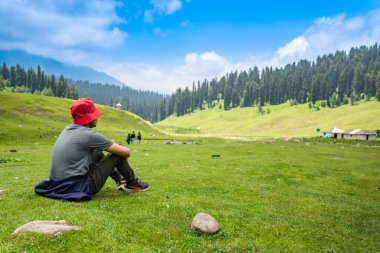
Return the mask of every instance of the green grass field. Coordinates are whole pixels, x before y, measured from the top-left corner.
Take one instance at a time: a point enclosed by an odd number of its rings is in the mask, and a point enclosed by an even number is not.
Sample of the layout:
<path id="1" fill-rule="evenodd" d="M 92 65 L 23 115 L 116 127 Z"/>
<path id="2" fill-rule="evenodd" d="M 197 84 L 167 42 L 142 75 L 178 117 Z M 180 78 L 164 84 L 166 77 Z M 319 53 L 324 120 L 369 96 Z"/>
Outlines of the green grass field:
<path id="1" fill-rule="evenodd" d="M 0 94 L 0 114 L 1 118 L 0 125 L 0 141 L 14 143 L 46 142 L 51 143 L 59 134 L 65 126 L 71 123 L 70 108 L 73 100 L 33 95 L 29 94 L 20 94 L 1 91 Z M 149 123 L 134 114 L 114 108 L 98 105 L 102 112 L 97 129 L 109 137 L 117 142 L 125 142 L 125 138 L 128 132 L 137 131 L 141 131 L 143 138 L 162 138 L 166 136 L 158 131 Z"/>
<path id="2" fill-rule="evenodd" d="M 0 157 L 0 190 L 7 190 L 0 194 L 0 252 L 218 252 L 380 252 L 380 143 L 371 141 L 371 147 L 365 142 L 346 143 L 309 140 L 305 142 L 266 141 L 246 142 L 207 138 L 197 139 L 199 144 L 166 145 L 163 140 L 147 140 L 131 146 L 132 154 L 130 162 L 138 176 L 150 183 L 150 189 L 146 192 L 128 194 L 117 191 L 114 183 L 109 180 L 101 192 L 88 202 L 62 202 L 37 196 L 33 190 L 34 186 L 49 175 L 50 153 L 57 133 L 71 120 L 65 116 L 72 101 L 53 98 L 30 96 L 0 92 L 1 116 L 8 123 L 1 128 Z M 114 109 L 102 107 L 104 114 L 99 123 L 98 131 L 122 142 L 126 125 L 142 126 L 141 119 Z M 15 236 L 10 235 L 17 227 L 34 220 L 62 220 L 71 224 L 81 226 L 82 230 L 69 232 L 57 237 L 51 237 L 33 233 L 26 233 Z M 201 235 L 190 230 L 191 219 L 199 212 L 208 212 L 220 222 L 221 231 L 214 235 Z M 32 100 L 37 108 L 41 108 L 47 112 L 38 116 L 21 112 L 13 103 Z M 14 119 L 23 121 L 30 131 L 13 132 L 14 128 L 19 128 L 19 122 L 12 124 L 12 112 L 20 113 Z M 172 137 L 161 134 L 154 129 L 144 125 L 146 135 L 158 136 L 163 139 Z M 45 133 L 45 126 L 55 128 L 40 136 L 34 134 L 39 129 Z M 212 154 L 219 154 L 220 158 L 212 158 Z M 119 123 L 126 119 L 125 125 Z"/>
<path id="3" fill-rule="evenodd" d="M 318 111 L 309 109 L 307 104 L 291 106 L 288 104 L 262 107 L 265 113 L 269 107 L 270 113 L 262 115 L 257 112 L 257 107 L 238 108 L 225 111 L 221 109 L 217 106 L 212 109 L 207 109 L 179 117 L 172 116 L 156 124 L 160 128 L 169 133 L 183 133 L 193 135 L 197 135 L 221 137 L 244 137 L 261 139 L 266 138 L 299 137 L 312 137 L 318 135 L 316 130 L 318 127 L 321 131 L 336 127 L 346 130 L 359 128 L 374 131 L 380 128 L 380 117 L 378 117 L 380 110 L 380 102 L 376 101 L 360 101 L 359 104 L 354 106 L 346 105 L 335 108 L 322 108 Z"/>

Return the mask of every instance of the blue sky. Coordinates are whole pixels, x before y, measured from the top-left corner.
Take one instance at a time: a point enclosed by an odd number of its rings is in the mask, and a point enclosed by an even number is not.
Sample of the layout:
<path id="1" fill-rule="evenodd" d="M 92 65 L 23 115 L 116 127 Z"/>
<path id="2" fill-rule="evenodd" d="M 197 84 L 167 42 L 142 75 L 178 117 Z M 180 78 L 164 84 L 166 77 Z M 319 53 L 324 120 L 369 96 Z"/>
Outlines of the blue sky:
<path id="1" fill-rule="evenodd" d="M 249 0 L 220 1 L 212 0 L 134 0 L 128 1 L 94 0 L 0 0 L 0 49 L 21 49 L 31 53 L 53 58 L 60 61 L 77 65 L 88 66 L 107 73 L 117 78 L 133 88 L 154 90 L 170 93 L 178 87 L 184 87 L 204 78 L 220 77 L 229 71 L 268 66 L 280 67 L 303 58 L 313 60 L 319 55 L 362 45 L 371 45 L 380 41 L 380 0 L 261 1 Z"/>

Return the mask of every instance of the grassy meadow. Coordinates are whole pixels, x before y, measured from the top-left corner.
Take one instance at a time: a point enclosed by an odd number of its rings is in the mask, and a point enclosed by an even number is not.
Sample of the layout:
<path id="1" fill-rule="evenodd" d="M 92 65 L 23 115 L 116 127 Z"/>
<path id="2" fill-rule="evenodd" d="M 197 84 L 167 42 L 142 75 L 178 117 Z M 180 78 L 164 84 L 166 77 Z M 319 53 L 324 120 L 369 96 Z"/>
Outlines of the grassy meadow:
<path id="1" fill-rule="evenodd" d="M 310 110 L 307 104 L 303 104 L 291 106 L 288 103 L 263 107 L 264 114 L 258 113 L 257 107 L 237 108 L 225 111 L 217 106 L 213 108 L 199 111 L 179 117 L 172 116 L 156 124 L 160 128 L 168 133 L 222 137 L 243 137 L 259 139 L 272 138 L 295 137 L 311 137 L 319 135 L 316 130 L 318 128 L 322 131 L 336 127 L 346 130 L 359 128 L 374 131 L 380 128 L 380 102 L 376 101 L 360 101 L 357 105 L 353 106 L 349 105 L 345 105 L 335 108 L 322 108 L 318 111 L 314 109 Z"/>
<path id="2" fill-rule="evenodd" d="M 138 144 L 131 145 L 132 155 L 130 162 L 138 176 L 152 185 L 148 191 L 139 193 L 125 193 L 117 191 L 114 183 L 110 179 L 101 192 L 88 202 L 62 202 L 38 196 L 33 191 L 34 186 L 49 175 L 50 154 L 56 135 L 70 120 L 67 115 L 71 101 L 62 99 L 0 92 L 0 132 L 0 190 L 6 190 L 0 194 L 0 252 L 215 252 L 380 252 L 380 144 L 374 141 L 370 147 L 366 142 L 344 143 L 307 141 L 263 141 L 247 142 L 209 138 L 197 138 L 195 144 L 165 144 L 164 139 L 174 139 L 159 132 L 136 116 L 110 108 L 102 107 L 103 115 L 96 130 L 120 142 L 124 141 L 126 129 L 143 131 L 143 135 L 155 137 Z M 18 227 L 33 220 L 62 220 L 80 226 L 81 230 L 68 232 L 56 238 L 33 233 L 25 233 L 14 236 L 10 234 Z M 221 229 L 216 235 L 201 235 L 190 230 L 191 219 L 199 212 L 206 212 L 218 219 Z M 28 102 L 33 111 L 18 108 L 14 103 L 23 104 Z M 212 158 L 215 153 L 221 157 Z"/>
<path id="3" fill-rule="evenodd" d="M 70 111 L 70 107 L 73 101 L 68 99 L 40 96 L 28 94 L 21 94 L 1 91 L 0 94 L 0 114 L 1 118 L 0 125 L 0 141 L 4 143 L 28 143 L 32 142 L 43 143 L 52 143 L 65 126 L 72 122 Z M 151 124 L 134 114 L 114 108 L 101 105 L 96 105 L 101 109 L 102 113 L 97 130 L 117 142 L 125 142 L 125 138 L 128 132 L 137 131 L 141 131 L 143 138 L 161 138 L 165 135 L 155 129 Z"/>

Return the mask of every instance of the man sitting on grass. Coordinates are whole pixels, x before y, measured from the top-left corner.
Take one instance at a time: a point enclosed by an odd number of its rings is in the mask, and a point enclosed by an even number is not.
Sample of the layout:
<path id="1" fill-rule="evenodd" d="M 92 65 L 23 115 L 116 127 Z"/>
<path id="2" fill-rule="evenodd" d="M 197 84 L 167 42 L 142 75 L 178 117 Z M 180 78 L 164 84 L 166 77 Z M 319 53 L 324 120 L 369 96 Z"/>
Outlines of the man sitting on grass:
<path id="1" fill-rule="evenodd" d="M 119 190 L 128 192 L 145 191 L 149 187 L 148 183 L 140 181 L 135 175 L 127 160 L 130 156 L 130 150 L 123 146 L 114 143 L 103 135 L 91 129 L 96 127 L 97 121 L 101 114 L 100 110 L 96 108 L 93 102 L 90 98 L 82 98 L 75 101 L 71 106 L 71 114 L 73 118 L 73 124 L 68 125 L 61 133 L 53 147 L 50 171 L 50 178 L 42 181 L 35 187 L 35 192 L 40 195 L 65 201 L 68 200 L 72 201 L 87 200 L 91 199 L 91 196 L 99 192 L 104 185 L 109 176 L 117 182 Z M 104 150 L 110 152 L 106 157 L 103 153 Z"/>

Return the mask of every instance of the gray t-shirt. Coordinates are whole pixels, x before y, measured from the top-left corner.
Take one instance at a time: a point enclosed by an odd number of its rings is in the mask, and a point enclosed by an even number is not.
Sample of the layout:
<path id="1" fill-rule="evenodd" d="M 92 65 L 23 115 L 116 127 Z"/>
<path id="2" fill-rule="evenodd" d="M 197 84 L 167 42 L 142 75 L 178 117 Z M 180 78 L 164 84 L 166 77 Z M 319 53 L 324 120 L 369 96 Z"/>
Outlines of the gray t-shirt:
<path id="1" fill-rule="evenodd" d="M 60 180 L 75 176 L 86 175 L 89 169 L 89 166 L 93 158 L 93 149 L 99 149 L 103 151 L 109 148 L 113 143 L 113 142 L 101 134 L 89 128 L 80 125 L 70 124 L 62 131 L 53 147 L 50 171 L 50 179 Z"/>

